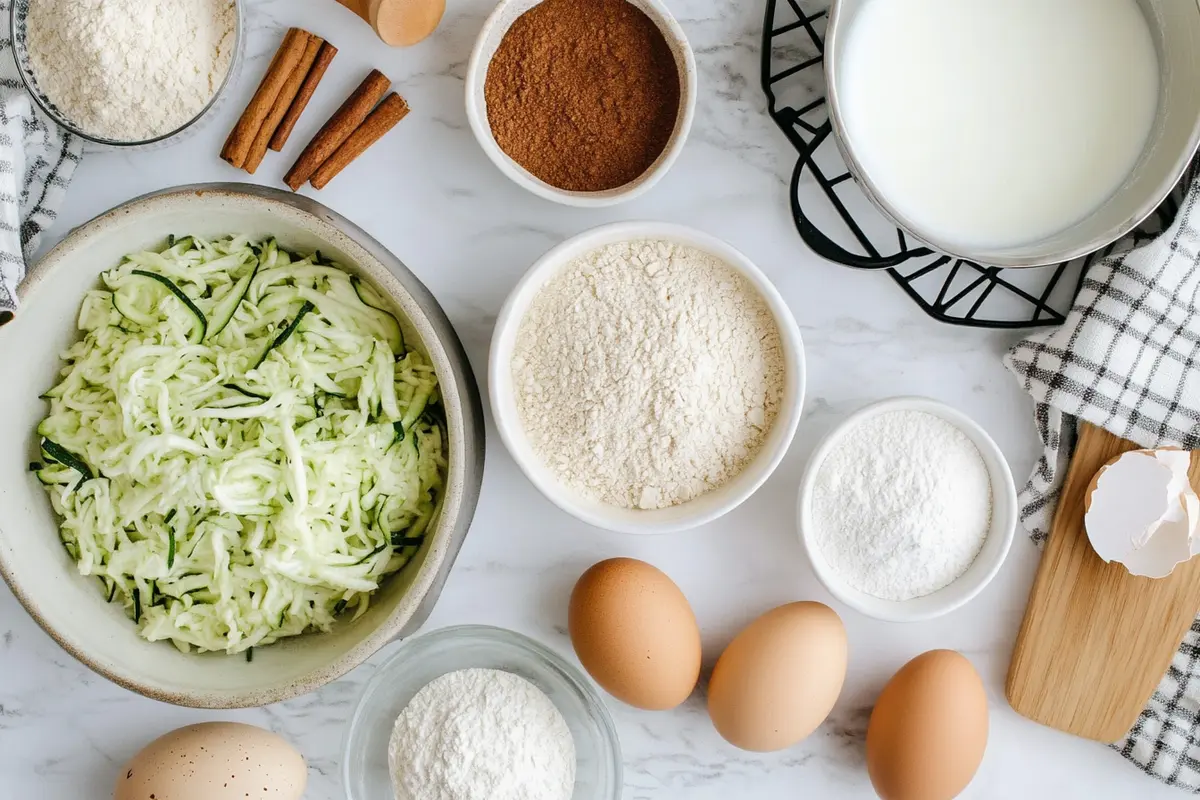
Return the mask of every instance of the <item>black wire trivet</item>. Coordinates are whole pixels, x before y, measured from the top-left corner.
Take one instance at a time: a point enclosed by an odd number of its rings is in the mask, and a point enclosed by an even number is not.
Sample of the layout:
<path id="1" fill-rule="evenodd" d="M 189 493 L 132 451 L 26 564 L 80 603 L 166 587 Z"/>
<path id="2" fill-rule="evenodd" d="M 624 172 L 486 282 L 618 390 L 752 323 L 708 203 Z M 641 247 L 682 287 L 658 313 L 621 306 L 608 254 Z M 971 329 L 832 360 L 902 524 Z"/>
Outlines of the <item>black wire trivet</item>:
<path id="1" fill-rule="evenodd" d="M 1093 261 L 1158 235 L 1170 222 L 1178 208 L 1178 195 L 1173 195 L 1139 230 L 1124 240 L 1087 257 L 1053 266 L 1030 269 L 1002 269 L 944 255 L 912 241 L 875 209 L 848 172 L 832 134 L 825 106 L 823 40 L 829 0 L 767 0 L 761 61 L 761 81 L 768 100 L 768 113 L 800 154 L 790 182 L 791 211 L 801 239 L 819 256 L 848 267 L 886 271 L 927 314 L 945 323 L 982 328 L 1019 328 L 1063 323 L 1081 283 L 1083 272 Z"/>

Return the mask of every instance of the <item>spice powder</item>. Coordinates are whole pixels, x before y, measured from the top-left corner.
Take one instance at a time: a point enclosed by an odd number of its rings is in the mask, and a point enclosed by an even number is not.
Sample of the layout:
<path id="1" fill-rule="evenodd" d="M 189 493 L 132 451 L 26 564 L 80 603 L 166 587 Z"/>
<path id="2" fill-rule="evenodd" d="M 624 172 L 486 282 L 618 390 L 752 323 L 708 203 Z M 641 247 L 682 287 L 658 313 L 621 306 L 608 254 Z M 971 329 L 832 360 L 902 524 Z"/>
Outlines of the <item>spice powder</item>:
<path id="1" fill-rule="evenodd" d="M 659 28 L 646 14 L 625 0 L 545 0 L 520 16 L 506 33 L 491 60 L 484 85 L 489 125 L 500 148 L 534 176 L 562 190 L 589 192 L 608 190 L 630 183 L 647 171 L 665 149 L 675 128 L 680 106 L 680 79 L 674 54 Z"/>

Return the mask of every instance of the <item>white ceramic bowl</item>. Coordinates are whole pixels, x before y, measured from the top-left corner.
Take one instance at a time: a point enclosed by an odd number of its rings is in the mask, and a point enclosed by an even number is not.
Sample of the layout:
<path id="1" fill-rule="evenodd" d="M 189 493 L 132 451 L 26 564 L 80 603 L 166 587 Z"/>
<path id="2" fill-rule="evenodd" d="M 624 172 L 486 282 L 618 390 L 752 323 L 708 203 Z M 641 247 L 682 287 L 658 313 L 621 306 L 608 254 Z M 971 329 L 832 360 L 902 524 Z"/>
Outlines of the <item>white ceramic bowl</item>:
<path id="1" fill-rule="evenodd" d="M 22 304 L 13 322 L 0 329 L 0 443 L 0 572 L 26 610 L 63 648 L 93 669 L 125 687 L 162 701 L 190 706 L 220 708 L 265 705 L 311 691 L 353 669 L 394 638 L 414 633 L 429 613 L 464 538 L 474 512 L 482 476 L 484 454 L 482 404 L 466 356 L 448 320 L 426 288 L 389 252 L 358 228 L 316 202 L 277 190 L 234 184 L 183 187 L 129 202 L 73 231 L 36 266 L 20 290 Z M 60 543 L 58 521 L 41 486 L 26 467 L 39 456 L 35 427 L 47 410 L 39 395 L 55 381 L 62 349 L 78 338 L 75 322 L 82 297 L 125 254 L 164 243 L 168 234 L 214 236 L 232 233 L 276 236 L 285 247 L 310 252 L 318 248 L 370 282 L 391 300 L 408 339 L 425 349 L 439 377 L 449 432 L 447 491 L 439 521 L 411 564 L 384 584 L 361 619 L 339 622 L 331 633 L 304 635 L 256 650 L 252 663 L 239 656 L 182 654 L 168 643 L 143 641 L 117 604 L 107 604 L 96 579 L 82 577 Z"/>
<path id="2" fill-rule="evenodd" d="M 484 90 L 488 68 L 492 57 L 504 36 L 518 17 L 538 4 L 542 0 L 501 0 L 483 25 L 469 60 L 465 87 L 466 113 L 472 131 L 486 154 L 506 176 L 520 186 L 543 198 L 567 205 L 581 207 L 604 207 L 633 199 L 649 190 L 664 176 L 681 152 L 694 118 L 697 93 L 697 73 L 694 55 L 683 30 L 661 0 L 628 0 L 656 23 L 674 54 L 680 79 L 680 109 L 672 135 L 660 156 L 644 173 L 632 182 L 613 189 L 595 192 L 571 191 L 560 189 L 536 177 L 506 154 L 496 142 L 489 125 Z"/>
<path id="3" fill-rule="evenodd" d="M 887 621 L 904 622 L 927 620 L 946 614 L 962 606 L 979 594 L 996 575 L 1009 552 L 1017 520 L 1017 502 L 1014 482 L 1007 462 L 997 445 L 981 426 L 956 409 L 931 399 L 916 397 L 899 397 L 872 404 L 854 413 L 832 430 L 818 446 L 810 459 L 800 486 L 798 505 L 798 524 L 800 536 L 816 575 L 830 593 L 844 604 L 868 616 Z M 965 573 L 949 585 L 928 595 L 905 601 L 885 600 L 862 592 L 847 583 L 829 564 L 814 539 L 815 524 L 811 512 L 813 489 L 822 463 L 846 433 L 868 419 L 882 414 L 901 411 L 916 411 L 935 415 L 949 422 L 959 429 L 976 445 L 990 475 L 992 492 L 992 516 L 990 530 L 981 551 Z"/>
<path id="4" fill-rule="evenodd" d="M 622 794 L 622 763 L 619 737 L 605 703 L 592 683 L 574 666 L 548 648 L 521 634 L 495 627 L 472 625 L 446 628 L 413 638 L 394 649 L 378 668 L 366 686 L 349 723 L 341 768 L 347 800 L 394 800 L 387 759 L 389 742 L 397 718 L 422 688 L 444 674 L 465 669 L 497 669 L 517 675 L 536 685 L 555 704 L 571 731 L 576 753 L 576 781 L 571 800 L 619 800 Z"/>
<path id="5" fill-rule="evenodd" d="M 685 226 L 656 222 L 624 222 L 598 227 L 568 240 L 549 251 L 520 280 L 501 309 L 493 335 L 489 361 L 489 392 L 493 413 L 502 440 L 521 470 L 550 501 L 578 519 L 600 528 L 631 534 L 652 534 L 673 532 L 696 527 L 728 513 L 750 497 L 779 465 L 793 438 L 801 415 L 805 385 L 805 362 L 800 332 L 792 314 L 774 286 L 747 257 L 724 241 Z M 516 403 L 511 371 L 512 356 L 519 327 L 530 304 L 541 288 L 570 262 L 601 246 L 638 239 L 656 239 L 673 241 L 711 253 L 745 276 L 764 298 L 778 325 L 786 364 L 785 386 L 778 416 L 758 455 L 731 481 L 684 504 L 665 509 L 641 510 L 622 508 L 587 498 L 562 483 L 534 452 L 525 435 Z"/>

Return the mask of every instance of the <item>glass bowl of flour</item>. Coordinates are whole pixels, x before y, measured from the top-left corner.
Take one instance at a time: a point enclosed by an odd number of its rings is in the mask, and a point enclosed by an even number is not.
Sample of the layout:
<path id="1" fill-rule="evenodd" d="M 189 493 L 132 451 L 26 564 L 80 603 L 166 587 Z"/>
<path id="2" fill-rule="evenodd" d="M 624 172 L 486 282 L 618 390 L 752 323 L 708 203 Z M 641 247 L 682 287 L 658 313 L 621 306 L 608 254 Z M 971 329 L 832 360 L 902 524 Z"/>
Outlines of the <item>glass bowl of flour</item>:
<path id="1" fill-rule="evenodd" d="M 500 628 L 472 625 L 445 628 L 410 639 L 392 648 L 367 684 L 349 724 L 342 763 L 343 784 L 348 800 L 405 800 L 432 797 L 478 800 L 619 800 L 622 792 L 622 759 L 618 735 L 603 700 L 586 677 L 554 652 L 528 637 Z"/>
<path id="2" fill-rule="evenodd" d="M 244 20 L 241 0 L 13 0 L 9 25 L 18 72 L 29 94 L 51 120 L 92 146 L 127 149 L 151 149 L 175 143 L 200 130 L 240 71 L 244 45 Z"/>
<path id="3" fill-rule="evenodd" d="M 997 574 L 1011 547 L 1017 516 L 1017 502 L 1012 474 L 1000 449 L 981 426 L 954 408 L 925 397 L 898 397 L 868 405 L 837 425 L 815 449 L 801 482 L 798 501 L 798 530 L 816 576 L 836 599 L 870 617 L 897 622 L 926 620 L 951 612 L 977 596 Z"/>

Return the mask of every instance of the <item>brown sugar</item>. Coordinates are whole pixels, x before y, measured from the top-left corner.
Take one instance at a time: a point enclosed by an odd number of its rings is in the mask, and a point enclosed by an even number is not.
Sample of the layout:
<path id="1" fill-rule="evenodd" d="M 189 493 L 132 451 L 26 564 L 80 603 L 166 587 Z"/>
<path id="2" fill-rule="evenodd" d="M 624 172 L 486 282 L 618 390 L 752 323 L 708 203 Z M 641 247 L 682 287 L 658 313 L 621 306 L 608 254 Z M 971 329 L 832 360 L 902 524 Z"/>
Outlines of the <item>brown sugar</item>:
<path id="1" fill-rule="evenodd" d="M 656 24 L 643 12 L 625 0 L 545 0 L 519 17 L 505 34 L 490 63 L 484 87 L 489 124 L 499 147 L 534 176 L 560 189 L 587 192 L 614 189 L 636 180 L 655 162 L 670 141 L 680 109 L 680 81 L 674 53 Z"/>

